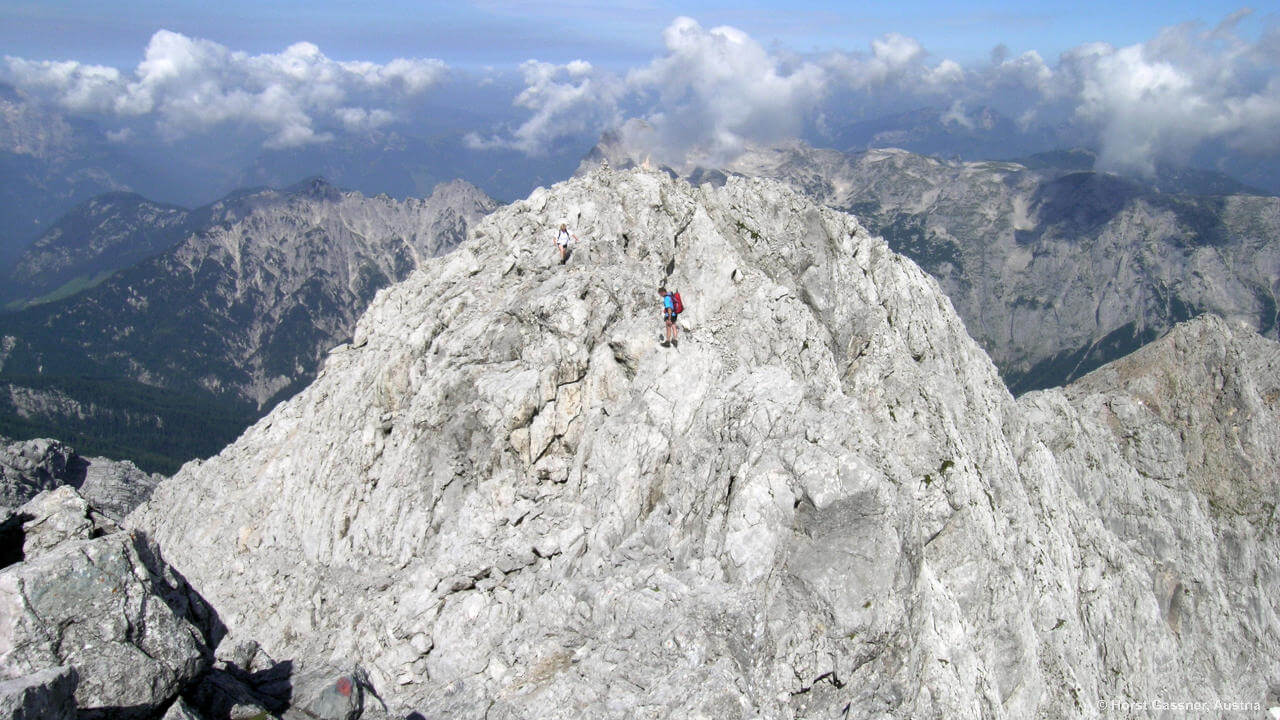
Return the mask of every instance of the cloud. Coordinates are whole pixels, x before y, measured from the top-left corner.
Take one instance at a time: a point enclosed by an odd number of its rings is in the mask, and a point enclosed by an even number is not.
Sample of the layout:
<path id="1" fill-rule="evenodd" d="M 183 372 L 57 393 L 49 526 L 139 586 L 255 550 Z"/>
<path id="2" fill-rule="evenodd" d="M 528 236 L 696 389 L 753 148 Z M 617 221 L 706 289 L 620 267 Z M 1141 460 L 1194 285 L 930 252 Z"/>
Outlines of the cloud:
<path id="1" fill-rule="evenodd" d="M 162 30 L 152 35 L 143 60 L 132 73 L 72 61 L 54 62 L 5 57 L 2 68 L 5 79 L 32 94 L 52 101 L 71 112 L 104 114 L 124 118 L 153 118 L 164 136 L 176 138 L 226 125 L 252 128 L 263 134 L 266 147 L 290 147 L 330 139 L 323 128 L 337 124 L 348 129 L 366 129 L 387 123 L 401 100 L 421 93 L 442 80 L 449 70 L 442 61 L 430 59 L 396 59 L 387 63 L 341 62 L 328 58 L 312 43 L 297 43 L 276 54 L 247 55 L 210 41 Z"/>
<path id="2" fill-rule="evenodd" d="M 652 129 L 655 146 L 651 149 L 659 159 L 668 161 L 694 154 L 696 160 L 714 163 L 733 158 L 747 142 L 768 142 L 796 135 L 823 96 L 827 73 L 814 63 L 802 62 L 784 68 L 783 58 L 769 53 L 758 43 L 738 29 L 723 26 L 706 30 L 690 17 L 677 18 L 663 33 L 666 55 L 627 75 L 627 88 L 643 97 L 657 100 L 642 116 Z"/>
<path id="3" fill-rule="evenodd" d="M 804 56 L 764 46 L 743 31 L 728 26 L 705 28 L 692 18 L 678 17 L 662 31 L 663 50 L 655 59 L 628 71 L 609 71 L 582 59 L 560 65 L 531 58 L 519 66 L 519 83 L 509 89 L 504 75 L 454 73 L 439 59 L 398 59 L 383 63 L 333 60 L 311 43 L 297 43 L 277 53 L 249 55 L 206 40 L 160 30 L 149 40 L 143 61 L 130 71 L 72 61 L 51 62 L 5 57 L 0 64 L 0 79 L 74 113 L 112 117 L 133 133 L 116 132 L 119 141 L 147 139 L 149 127 L 172 139 L 232 128 L 271 148 L 321 143 L 340 133 L 358 133 L 421 119 L 429 104 L 422 96 L 438 87 L 457 94 L 457 106 L 471 108 L 480 87 L 504 109 L 485 108 L 488 125 L 466 136 L 471 149 L 510 148 L 535 156 L 561 152 L 565 146 L 613 129 L 657 161 L 680 165 L 723 163 L 752 143 L 766 143 L 797 136 L 815 127 L 835 138 L 846 125 L 926 107 L 941 108 L 942 122 L 966 129 L 989 108 L 1014 119 L 1031 136 L 1096 148 L 1103 168 L 1148 172 L 1161 160 L 1182 160 L 1206 145 L 1259 154 L 1280 152 L 1280 24 L 1240 11 L 1211 26 L 1191 24 L 1169 27 L 1146 42 L 1121 48 L 1104 43 L 1083 43 L 1049 62 L 1034 50 L 1017 53 L 998 45 L 986 62 L 965 65 L 933 55 L 918 39 L 894 32 L 880 36 L 863 49 Z M 431 96 L 431 108 L 449 107 L 450 98 Z"/>
<path id="4" fill-rule="evenodd" d="M 611 73 L 597 71 L 590 63 L 578 60 L 562 65 L 530 60 L 519 66 L 526 86 L 513 101 L 514 105 L 532 111 L 532 115 L 512 132 L 484 137 L 477 133 L 467 135 L 467 144 L 474 149 L 514 148 L 531 155 L 545 155 L 559 139 L 579 134 L 598 134 L 602 129 L 620 123 L 617 102 L 623 90 L 619 82 Z"/>
<path id="5" fill-rule="evenodd" d="M 951 60 L 944 60 L 932 68 L 927 64 L 928 54 L 920 42 L 914 38 L 891 32 L 871 42 L 870 53 L 854 52 L 830 53 L 822 59 L 822 65 L 832 74 L 833 84 L 845 89 L 864 90 L 890 88 L 899 92 L 905 91 L 931 93 L 963 81 L 965 73 L 959 64 Z"/>
<path id="6" fill-rule="evenodd" d="M 49 61 L 32 61 L 5 56 L 5 77 L 16 86 L 56 97 L 62 106 L 74 112 L 91 113 L 110 111 L 126 83 L 117 69 L 108 67 L 82 64 L 74 61 L 53 62 Z"/>
<path id="7" fill-rule="evenodd" d="M 940 116 L 940 121 L 944 124 L 954 124 L 965 128 L 971 130 L 975 128 L 975 122 L 966 115 L 964 105 L 962 101 L 956 100 L 947 111 Z"/>
<path id="8" fill-rule="evenodd" d="M 692 18 L 679 17 L 662 32 L 666 52 L 646 65 L 629 71 L 622 82 L 582 61 L 560 66 L 530 60 L 522 66 L 526 86 L 513 103 L 532 115 L 513 131 L 472 139 L 473 147 L 513 147 L 532 153 L 542 152 L 559 138 L 615 129 L 635 153 L 674 165 L 715 164 L 730 160 L 750 142 L 765 143 L 798 135 L 809 121 L 830 129 L 832 118 L 848 116 L 851 102 L 862 119 L 925 106 L 945 108 L 940 120 L 958 127 L 976 129 L 968 112 L 991 107 L 1015 119 L 1023 131 L 1037 130 L 1066 143 L 1086 142 L 1098 149 L 1102 168 L 1150 173 L 1159 160 L 1184 160 L 1205 141 L 1224 141 L 1236 147 L 1274 151 L 1280 143 L 1280 30 L 1273 28 L 1251 43 L 1238 34 L 1249 13 L 1234 14 L 1212 29 L 1188 24 L 1167 29 L 1146 43 L 1120 48 L 1098 42 L 1070 49 L 1052 66 L 1033 50 L 1015 54 L 998 45 L 988 63 L 966 68 L 951 59 L 935 57 L 915 38 L 893 33 L 876 38 L 864 52 L 833 52 L 808 60 L 767 50 L 747 34 L 732 27 L 704 28 Z"/>
<path id="9" fill-rule="evenodd" d="M 822 97 L 827 73 L 814 63 L 796 62 L 769 52 L 743 32 L 727 26 L 705 29 L 690 18 L 680 17 L 663 31 L 666 54 L 620 78 L 580 60 L 562 66 L 530 60 L 521 66 L 526 88 L 513 101 L 533 114 L 512 132 L 469 136 L 472 148 L 512 147 L 537 155 L 560 139 L 585 134 L 597 135 L 606 130 L 623 130 L 635 152 L 652 155 L 655 160 L 677 164 L 689 162 L 716 163 L 731 159 L 749 142 L 770 142 L 797 134 Z"/>
<path id="10" fill-rule="evenodd" d="M 1014 56 L 1002 45 L 993 50 L 990 64 L 964 68 L 948 58 L 935 62 L 916 39 L 888 34 L 872 43 L 869 53 L 832 53 L 820 60 L 830 77 L 827 93 L 847 103 L 851 92 L 865 117 L 874 117 L 876 106 L 918 107 L 926 105 L 946 108 L 942 121 L 969 127 L 965 108 L 995 107 L 1015 118 L 1024 130 L 1036 126 L 1057 132 L 1062 142 L 1086 142 L 1098 149 L 1100 168 L 1150 174 L 1159 161 L 1187 162 L 1197 147 L 1216 142 L 1251 153 L 1273 153 L 1280 149 L 1280 28 L 1272 24 L 1252 42 L 1242 35 L 1251 13 L 1241 10 L 1212 28 L 1191 23 L 1167 28 L 1145 43 L 1118 48 L 1105 43 L 1087 43 L 1066 51 L 1052 67 L 1034 50 Z M 824 118 L 839 117 L 840 108 L 821 107 Z"/>
<path id="11" fill-rule="evenodd" d="M 1220 140 L 1238 149 L 1270 153 L 1280 149 L 1280 81 L 1276 73 L 1280 38 L 1272 33 L 1251 44 L 1236 34 L 1236 28 L 1247 15 L 1236 13 L 1213 29 L 1190 24 L 1168 28 L 1146 43 L 1120 48 L 1100 43 L 1081 46 L 1065 53 L 1055 74 L 1055 93 L 1071 98 L 1075 120 L 1095 130 L 1100 148 L 1100 164 L 1105 167 L 1150 172 L 1157 160 L 1185 160 L 1200 143 Z"/>

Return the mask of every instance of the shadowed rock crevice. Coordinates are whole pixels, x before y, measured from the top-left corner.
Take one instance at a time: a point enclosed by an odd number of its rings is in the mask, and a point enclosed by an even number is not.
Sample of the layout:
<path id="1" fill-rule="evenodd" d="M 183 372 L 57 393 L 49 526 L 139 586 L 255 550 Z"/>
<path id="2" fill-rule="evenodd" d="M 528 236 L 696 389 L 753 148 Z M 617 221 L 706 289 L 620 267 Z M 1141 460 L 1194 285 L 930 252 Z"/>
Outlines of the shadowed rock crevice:
<path id="1" fill-rule="evenodd" d="M 31 515 L 9 511 L 0 518 L 0 569 L 22 561 L 25 556 L 23 549 L 25 538 L 24 523 L 32 519 Z"/>

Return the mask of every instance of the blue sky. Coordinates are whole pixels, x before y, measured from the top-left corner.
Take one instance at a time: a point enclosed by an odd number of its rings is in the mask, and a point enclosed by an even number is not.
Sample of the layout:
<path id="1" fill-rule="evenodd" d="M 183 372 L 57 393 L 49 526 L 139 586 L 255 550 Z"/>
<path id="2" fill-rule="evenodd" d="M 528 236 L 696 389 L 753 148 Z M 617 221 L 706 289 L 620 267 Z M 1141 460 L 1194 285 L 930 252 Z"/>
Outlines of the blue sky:
<path id="1" fill-rule="evenodd" d="M 1121 47 L 1148 40 L 1163 27 L 1188 22 L 1214 25 L 1242 6 L 1215 2 L 1013 2 L 1005 0 L 965 3 L 920 0 L 889 3 L 798 2 L 625 0 L 616 3 L 562 2 L 354 2 L 350 0 L 181 2 L 154 0 L 106 3 L 90 0 L 6 0 L 0 3 L 0 53 L 33 59 L 65 59 L 132 68 L 155 30 L 165 29 L 210 40 L 251 53 L 275 52 L 299 40 L 314 43 L 332 58 L 383 61 L 396 57 L 434 57 L 459 67 L 510 66 L 531 58 L 560 63 L 582 58 L 604 68 L 638 65 L 662 52 L 661 31 L 677 16 L 688 15 L 707 27 L 730 25 L 745 31 L 764 46 L 799 53 L 863 50 L 876 37 L 892 32 L 914 37 L 932 54 L 967 64 L 984 60 L 995 45 L 1004 44 L 1015 54 L 1032 49 L 1051 60 L 1070 47 L 1097 40 Z"/>

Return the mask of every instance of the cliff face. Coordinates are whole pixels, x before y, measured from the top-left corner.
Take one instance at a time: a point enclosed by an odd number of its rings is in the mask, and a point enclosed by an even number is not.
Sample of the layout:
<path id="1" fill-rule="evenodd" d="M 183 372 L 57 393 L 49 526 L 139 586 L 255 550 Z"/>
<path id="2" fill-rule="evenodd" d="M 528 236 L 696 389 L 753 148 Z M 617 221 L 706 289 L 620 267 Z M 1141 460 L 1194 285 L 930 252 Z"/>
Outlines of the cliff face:
<path id="1" fill-rule="evenodd" d="M 332 352 L 316 380 L 207 462 L 189 464 L 126 521 L 154 538 L 234 635 L 254 638 L 274 659 L 343 658 L 360 663 L 392 712 L 457 717 L 1093 717 L 1135 702 L 1239 701 L 1253 711 L 1274 703 L 1280 660 L 1275 524 L 1280 418 L 1276 345 L 1216 319 L 1198 319 L 1147 351 L 1066 389 L 1013 398 L 934 280 L 847 215 L 819 206 L 774 182 L 737 178 L 697 188 L 655 172 L 595 170 L 500 210 L 479 223 L 467 243 L 378 294 L 349 343 Z M 680 289 L 686 305 L 679 347 L 661 347 L 657 285 Z M 583 238 L 567 265 L 558 265 L 551 242 L 561 221 Z"/>

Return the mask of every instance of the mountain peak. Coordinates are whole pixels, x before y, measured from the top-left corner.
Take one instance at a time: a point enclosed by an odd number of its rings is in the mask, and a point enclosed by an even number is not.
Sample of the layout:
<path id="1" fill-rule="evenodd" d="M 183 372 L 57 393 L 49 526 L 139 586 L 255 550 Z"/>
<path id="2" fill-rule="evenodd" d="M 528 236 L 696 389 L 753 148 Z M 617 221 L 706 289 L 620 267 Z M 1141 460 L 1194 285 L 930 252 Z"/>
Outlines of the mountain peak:
<path id="1" fill-rule="evenodd" d="M 342 191 L 321 175 L 314 175 L 285 188 L 283 192 L 289 195 L 300 195 L 321 200 L 335 200 L 341 197 Z"/>
<path id="2" fill-rule="evenodd" d="M 318 379 L 207 462 L 189 464 L 128 520 L 161 542 L 166 558 L 211 602 L 233 634 L 254 638 L 272 658 L 345 658 L 359 663 L 393 712 L 462 717 L 555 715 L 572 699 L 583 716 L 610 717 L 643 705 L 677 718 L 726 707 L 733 716 L 985 716 L 994 705 L 1019 718 L 1114 698 L 1169 697 L 1209 676 L 1215 696 L 1261 698 L 1280 647 L 1271 641 L 1249 657 L 1214 649 L 1232 642 L 1220 619 L 1238 617 L 1251 637 L 1268 637 L 1264 621 L 1242 610 L 1270 597 L 1278 578 L 1217 594 L 1216 526 L 1182 474 L 1152 480 L 1116 447 L 1126 432 L 1081 411 L 1063 394 L 1044 395 L 1048 409 L 1015 402 L 932 279 L 844 214 L 814 203 L 772 181 L 733 177 L 697 188 L 656 171 L 595 169 L 501 209 L 481 221 L 465 244 L 376 296 L 350 344 L 334 349 Z M 1197 535 L 1126 525 L 1080 495 L 1083 481 L 1098 492 L 1170 493 L 1170 506 L 1194 518 Z M 662 346 L 658 285 L 682 292 L 679 345 Z M 563 266 L 552 243 L 561 221 L 580 239 Z M 1269 554 L 1277 543 L 1225 517 L 1223 523 Z M 1210 584 L 1192 603 L 1169 604 L 1186 586 L 1178 577 Z M 1175 556 L 1155 557 L 1148 547 L 1179 547 Z"/>

